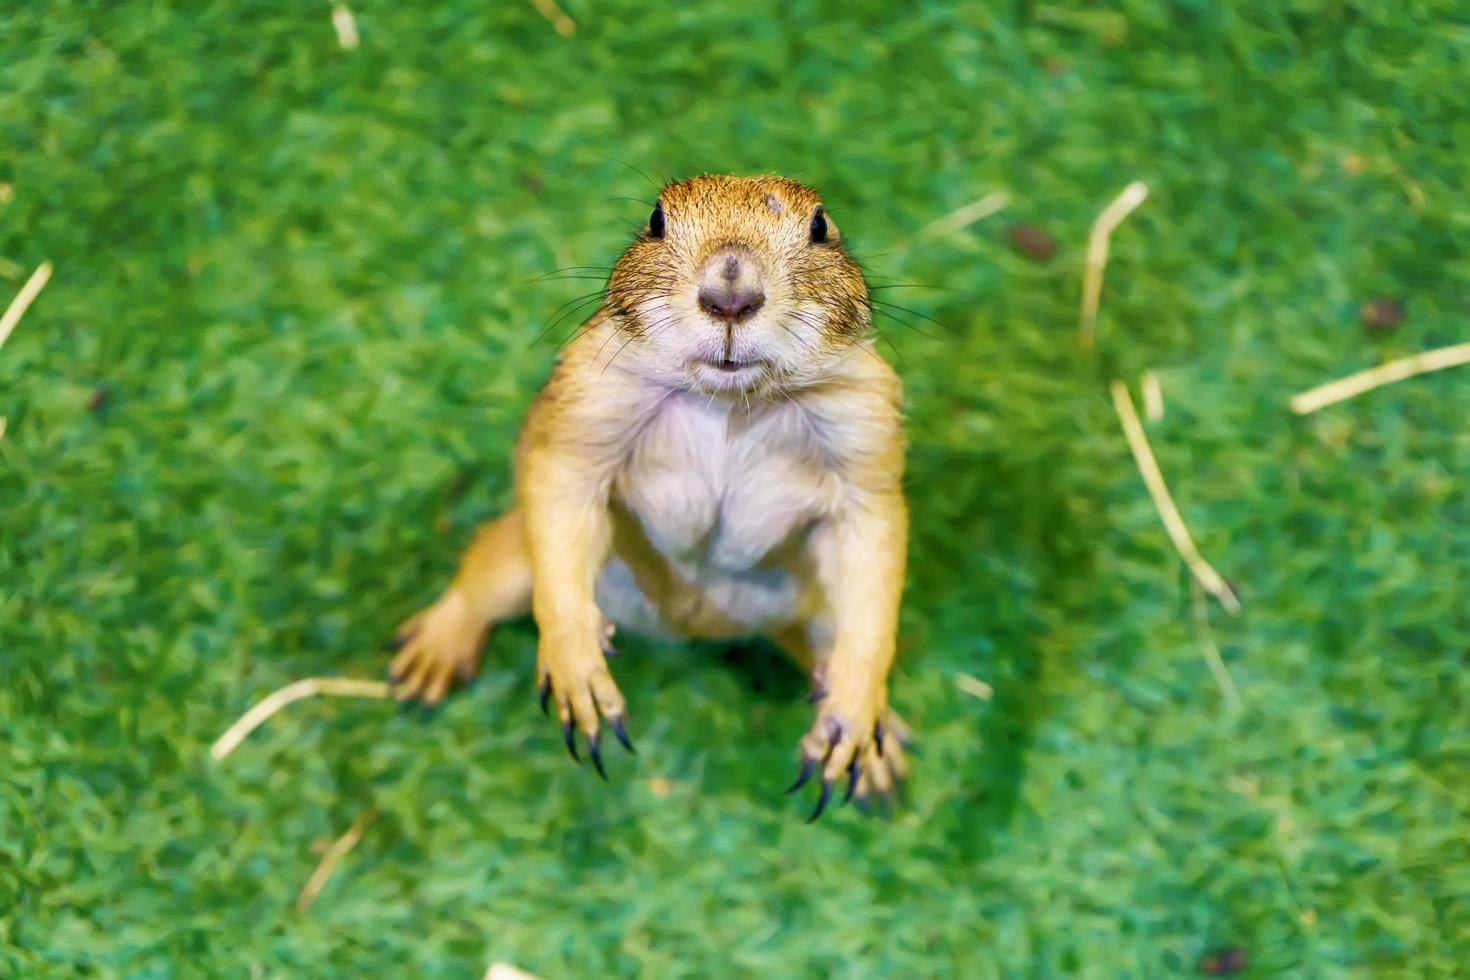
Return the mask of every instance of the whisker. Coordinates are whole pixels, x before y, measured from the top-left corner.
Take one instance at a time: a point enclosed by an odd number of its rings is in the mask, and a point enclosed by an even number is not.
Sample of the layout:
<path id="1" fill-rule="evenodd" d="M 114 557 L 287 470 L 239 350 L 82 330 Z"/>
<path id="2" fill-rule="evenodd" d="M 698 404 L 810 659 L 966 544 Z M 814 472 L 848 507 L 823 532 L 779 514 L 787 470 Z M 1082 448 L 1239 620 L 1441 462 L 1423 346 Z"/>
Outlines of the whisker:
<path id="1" fill-rule="evenodd" d="M 577 326 L 567 338 L 560 342 L 559 348 L 563 348 L 574 342 L 591 331 L 594 327 L 596 322 L 594 317 L 589 317 L 587 320 Z"/>
<path id="2" fill-rule="evenodd" d="M 553 310 L 549 317 L 553 317 L 576 304 L 593 297 L 604 295 L 606 291 L 605 289 L 599 289 L 574 298 L 565 302 Z"/>
<path id="3" fill-rule="evenodd" d="M 874 334 L 892 350 L 902 366 L 906 368 L 908 367 L 906 359 L 899 348 L 887 335 L 880 331 L 875 326 Z"/>
<path id="4" fill-rule="evenodd" d="M 901 282 L 899 283 L 883 283 L 868 286 L 870 292 L 881 290 L 908 288 L 927 289 L 954 292 L 962 291 L 957 287 L 939 285 L 924 283 L 913 283 Z"/>
<path id="5" fill-rule="evenodd" d="M 537 281 L 548 278 L 564 272 L 585 271 L 598 271 L 610 273 L 613 267 L 608 267 L 589 265 L 574 265 L 551 270 L 535 278 L 530 281 Z"/>
<path id="6" fill-rule="evenodd" d="M 680 387 L 671 387 L 661 395 L 655 401 L 648 409 L 645 416 L 645 421 L 652 418 L 655 414 L 660 405 L 672 395 L 682 390 Z"/>
<path id="7" fill-rule="evenodd" d="M 635 340 L 642 336 L 646 339 L 651 339 L 664 329 L 667 329 L 668 324 L 674 322 L 672 317 L 665 320 L 662 326 L 657 330 L 651 332 L 647 331 L 641 333 L 632 333 L 628 338 L 618 349 L 599 374 L 603 374 L 612 364 L 621 353 Z"/>
<path id="8" fill-rule="evenodd" d="M 875 299 L 872 304 L 875 309 L 919 334 L 934 339 L 942 339 L 919 328 L 896 314 L 894 310 L 926 320 L 946 330 L 950 330 L 948 325 L 920 312 L 895 304 Z"/>
<path id="9" fill-rule="evenodd" d="M 656 190 L 662 190 L 662 185 L 655 182 L 648 174 L 629 163 L 623 160 L 604 154 L 599 154 L 602 158 L 620 165 L 624 167 L 643 178 L 647 182 Z"/>
<path id="10" fill-rule="evenodd" d="M 623 345 L 613 352 L 613 356 L 608 358 L 606 364 L 603 364 L 603 370 L 597 371 L 598 375 L 606 375 L 608 368 L 613 366 L 613 362 L 623 351 L 628 350 L 628 345 L 638 339 L 638 335 L 634 335 L 623 341 Z"/>
<path id="11" fill-rule="evenodd" d="M 589 370 L 595 363 L 607 346 L 618 334 L 617 330 L 609 331 L 609 335 L 598 349 L 588 366 Z M 603 370 L 606 371 L 606 365 Z M 629 340 L 633 339 L 630 336 Z"/>
<path id="12" fill-rule="evenodd" d="M 820 342 L 825 336 L 822 324 L 810 318 L 808 314 L 800 311 L 792 311 L 791 317 L 810 328 Z"/>
<path id="13" fill-rule="evenodd" d="M 853 340 L 850 344 L 874 359 L 878 363 L 886 366 L 886 362 L 873 350 L 862 342 L 864 338 Z M 881 332 L 874 328 L 874 334 L 882 338 Z M 901 353 L 898 357 L 902 358 Z M 889 341 L 890 345 L 893 342 Z"/>
<path id="14" fill-rule="evenodd" d="M 862 265 L 865 266 L 872 260 L 898 254 L 902 254 L 900 250 L 890 250 L 882 252 L 866 253 L 859 253 L 849 250 L 848 254 Z"/>
<path id="15" fill-rule="evenodd" d="M 575 315 L 579 310 L 592 303 L 601 299 L 604 295 L 604 290 L 599 290 L 568 302 L 552 314 L 553 319 L 537 336 L 532 343 L 533 347 L 539 343 L 569 317 Z"/>

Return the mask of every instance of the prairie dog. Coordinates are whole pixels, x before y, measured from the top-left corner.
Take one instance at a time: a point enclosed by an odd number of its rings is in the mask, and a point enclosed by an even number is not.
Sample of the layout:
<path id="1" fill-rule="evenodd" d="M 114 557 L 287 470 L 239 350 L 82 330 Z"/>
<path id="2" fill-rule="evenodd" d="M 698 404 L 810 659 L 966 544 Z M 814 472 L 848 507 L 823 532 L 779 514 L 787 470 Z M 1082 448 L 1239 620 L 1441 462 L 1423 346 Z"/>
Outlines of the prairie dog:
<path id="1" fill-rule="evenodd" d="M 872 347 L 868 286 L 816 191 L 785 177 L 701 176 L 663 186 L 651 216 L 610 272 L 604 305 L 567 345 L 531 407 L 515 448 L 515 506 L 479 529 L 446 593 L 399 628 L 391 674 L 397 696 L 438 703 L 455 680 L 473 676 L 490 626 L 531 611 L 540 630 L 536 679 L 544 708 L 553 703 L 574 759 L 579 731 L 600 774 L 603 724 L 631 751 L 624 704 L 604 652 L 616 627 L 674 637 L 769 636 L 812 676 L 816 719 L 801 741 L 797 787 L 818 775 L 817 818 L 841 779 L 847 794 L 889 794 L 904 774 L 903 726 L 887 705 L 887 680 L 894 652 L 906 557 L 907 513 L 901 486 L 904 458 L 899 379 Z"/>

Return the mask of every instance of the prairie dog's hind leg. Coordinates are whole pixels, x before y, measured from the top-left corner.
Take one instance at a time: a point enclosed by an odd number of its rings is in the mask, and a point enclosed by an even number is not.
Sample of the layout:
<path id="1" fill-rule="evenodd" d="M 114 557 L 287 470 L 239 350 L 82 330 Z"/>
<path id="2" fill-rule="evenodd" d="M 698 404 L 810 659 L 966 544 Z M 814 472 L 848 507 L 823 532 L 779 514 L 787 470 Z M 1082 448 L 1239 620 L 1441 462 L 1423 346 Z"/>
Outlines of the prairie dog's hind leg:
<path id="1" fill-rule="evenodd" d="M 419 699 L 431 706 L 441 701 L 455 681 L 468 682 L 478 668 L 487 633 L 494 623 L 524 615 L 530 610 L 532 571 L 523 516 L 519 509 L 513 509 L 480 527 L 462 558 L 452 584 L 432 605 L 405 621 L 395 632 L 394 643 L 398 650 L 389 670 L 395 696 L 401 700 Z"/>
<path id="2" fill-rule="evenodd" d="M 794 622 L 771 634 L 769 638 L 808 676 L 811 686 L 811 698 L 816 701 L 825 694 L 824 682 L 825 663 L 830 652 L 831 631 L 825 624 L 817 621 L 808 620 Z"/>

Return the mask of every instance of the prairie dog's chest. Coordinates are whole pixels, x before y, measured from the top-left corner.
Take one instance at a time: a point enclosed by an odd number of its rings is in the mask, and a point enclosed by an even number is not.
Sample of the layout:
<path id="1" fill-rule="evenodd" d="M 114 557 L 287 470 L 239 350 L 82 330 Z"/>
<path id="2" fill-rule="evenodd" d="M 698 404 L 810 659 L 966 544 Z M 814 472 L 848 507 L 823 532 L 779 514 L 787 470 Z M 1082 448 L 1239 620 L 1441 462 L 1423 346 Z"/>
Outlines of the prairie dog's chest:
<path id="1" fill-rule="evenodd" d="M 818 517 L 829 507 L 837 479 L 822 463 L 815 434 L 799 409 L 791 404 L 747 406 L 676 393 L 665 400 L 640 431 L 615 482 L 615 494 L 637 520 L 652 548 L 676 562 L 733 572 L 747 571 Z"/>

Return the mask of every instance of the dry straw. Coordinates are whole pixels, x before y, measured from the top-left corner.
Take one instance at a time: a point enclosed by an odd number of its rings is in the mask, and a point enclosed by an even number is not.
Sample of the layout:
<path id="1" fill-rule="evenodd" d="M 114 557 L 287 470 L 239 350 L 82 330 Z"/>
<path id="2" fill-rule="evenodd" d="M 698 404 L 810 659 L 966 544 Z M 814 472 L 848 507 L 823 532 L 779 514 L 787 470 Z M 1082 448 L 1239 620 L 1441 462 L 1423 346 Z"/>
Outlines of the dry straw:
<path id="1" fill-rule="evenodd" d="M 1079 344 L 1084 351 L 1091 351 L 1095 345 L 1096 323 L 1105 266 L 1108 261 L 1111 235 L 1121 222 L 1148 197 L 1148 188 L 1142 181 L 1133 181 L 1103 209 L 1094 223 L 1088 239 L 1084 280 L 1079 315 Z"/>
<path id="2" fill-rule="evenodd" d="M 1157 372 L 1150 370 L 1143 374 L 1140 383 L 1140 388 L 1144 404 L 1144 417 L 1151 425 L 1163 420 L 1165 413 L 1165 408 L 1161 383 Z"/>
<path id="3" fill-rule="evenodd" d="M 576 30 L 575 21 L 562 10 L 554 0 L 531 0 L 532 5 L 540 15 L 550 23 L 558 34 L 564 37 L 570 37 Z"/>
<path id="4" fill-rule="evenodd" d="M 1113 404 L 1136 465 L 1167 533 L 1177 552 L 1196 581 L 1232 614 L 1240 612 L 1239 600 L 1223 577 L 1201 556 L 1166 484 L 1126 385 L 1116 378 L 1110 385 Z M 1095 328 L 1104 271 L 1108 260 L 1110 236 L 1121 222 L 1147 199 L 1149 189 L 1142 181 L 1133 181 L 1101 211 L 1090 232 L 1079 319 L 1079 342 L 1085 351 L 1095 346 Z M 1145 399 L 1152 419 L 1163 418 L 1162 393 L 1155 374 L 1149 371 L 1144 380 Z"/>
<path id="5" fill-rule="evenodd" d="M 539 980 L 539 978 L 509 963 L 498 961 L 492 964 L 482 980 Z"/>
<path id="6" fill-rule="evenodd" d="M 388 683 L 361 679 L 324 677 L 298 680 L 270 694 L 257 703 L 228 728 L 213 744 L 210 751 L 213 758 L 217 760 L 225 758 L 252 732 L 277 712 L 292 702 L 312 696 L 323 695 L 384 699 L 392 696 Z"/>
<path id="7" fill-rule="evenodd" d="M 1197 580 L 1191 580 L 1191 607 L 1196 633 L 1202 656 L 1219 688 L 1227 710 L 1231 714 L 1238 714 L 1242 707 L 1242 700 L 1210 630 L 1204 590 Z"/>
<path id="8" fill-rule="evenodd" d="M 356 50 L 360 43 L 360 38 L 353 12 L 344 4 L 337 4 L 332 11 L 332 22 L 341 48 L 348 51 Z"/>
<path id="9" fill-rule="evenodd" d="M 299 893 L 296 905 L 299 912 L 307 909 L 327 883 L 341 859 L 357 845 L 376 814 L 375 810 L 369 809 L 359 816 L 349 829 L 326 849 L 321 860 Z"/>
<path id="10" fill-rule="evenodd" d="M 27 310 L 51 278 L 53 267 L 50 261 L 41 263 L 27 280 L 0 318 L 0 347 L 2 347 Z"/>
<path id="11" fill-rule="evenodd" d="M 958 673 L 955 678 L 956 687 L 964 693 L 983 701 L 990 701 L 994 695 L 994 691 L 991 685 L 967 673 Z"/>
<path id="12" fill-rule="evenodd" d="M 1009 203 L 1009 195 L 1004 192 L 995 192 L 932 221 L 920 229 L 913 237 L 914 242 L 929 241 L 947 236 L 962 230 L 1003 210 Z"/>
<path id="13" fill-rule="evenodd" d="M 1127 388 L 1123 382 L 1115 380 L 1111 383 L 1112 400 L 1137 467 L 1173 545 L 1197 582 L 1212 595 L 1233 615 L 1241 610 L 1239 600 L 1223 577 L 1201 556 L 1183 519 L 1169 492 Z"/>
<path id="14" fill-rule="evenodd" d="M 1470 343 L 1462 343 L 1409 356 L 1329 382 L 1293 396 L 1289 404 L 1294 413 L 1304 415 L 1357 396 L 1379 387 L 1422 374 L 1470 363 Z"/>

